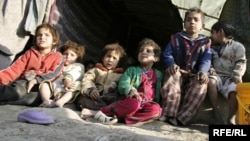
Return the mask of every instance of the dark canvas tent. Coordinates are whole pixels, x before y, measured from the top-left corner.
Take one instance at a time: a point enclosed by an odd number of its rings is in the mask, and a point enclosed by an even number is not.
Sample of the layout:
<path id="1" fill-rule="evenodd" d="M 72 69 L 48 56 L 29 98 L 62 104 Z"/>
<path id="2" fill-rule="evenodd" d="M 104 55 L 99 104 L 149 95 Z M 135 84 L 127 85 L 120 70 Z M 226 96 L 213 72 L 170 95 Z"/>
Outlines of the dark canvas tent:
<path id="1" fill-rule="evenodd" d="M 118 42 L 124 46 L 129 54 L 133 55 L 134 50 L 138 43 L 142 38 L 149 37 L 157 41 L 162 47 L 166 45 L 171 34 L 182 29 L 182 20 L 178 12 L 178 10 L 170 1 L 162 0 L 154 1 L 150 0 L 138 1 L 128 0 L 124 1 L 118 0 L 111 0 L 105 1 L 99 0 L 79 1 L 68 1 L 57 1 L 58 10 L 62 17 L 59 21 L 56 22 L 56 27 L 58 27 L 62 33 L 62 40 L 71 39 L 72 38 L 87 45 L 88 49 L 88 58 L 94 57 L 98 54 L 100 54 L 100 49 L 107 43 L 114 42 Z M 70 18 L 63 18 L 65 17 L 72 17 Z M 59 7 L 65 7 L 62 9 Z"/>
<path id="2" fill-rule="evenodd" d="M 87 54 L 85 59 L 90 59 L 97 60 L 101 50 L 104 45 L 111 42 L 118 42 L 123 45 L 130 56 L 134 56 L 135 50 L 139 40 L 146 37 L 154 39 L 163 49 L 169 40 L 170 35 L 183 29 L 182 22 L 184 11 L 191 7 L 195 6 L 199 7 L 207 13 L 206 19 L 205 23 L 206 27 L 203 33 L 209 36 L 211 25 L 217 21 L 226 19 L 232 21 L 236 28 L 236 39 L 242 42 L 246 46 L 248 57 L 249 55 L 250 36 L 249 31 L 250 26 L 249 15 L 249 0 L 244 0 L 240 1 L 236 0 L 194 0 L 190 1 L 180 0 L 107 0 L 75 0 L 71 1 L 67 0 L 23 0 L 19 1 L 13 0 L 0 0 L 1 9 L 0 32 L 0 40 L 1 50 L 8 49 L 10 53 L 6 57 L 14 58 L 16 54 L 20 54 L 24 50 L 30 47 L 30 38 L 32 34 L 32 28 L 40 22 L 47 21 L 55 25 L 61 35 L 62 42 L 70 39 L 81 44 L 84 44 L 87 48 Z M 249 74 L 248 70 L 244 78 L 249 81 Z"/>

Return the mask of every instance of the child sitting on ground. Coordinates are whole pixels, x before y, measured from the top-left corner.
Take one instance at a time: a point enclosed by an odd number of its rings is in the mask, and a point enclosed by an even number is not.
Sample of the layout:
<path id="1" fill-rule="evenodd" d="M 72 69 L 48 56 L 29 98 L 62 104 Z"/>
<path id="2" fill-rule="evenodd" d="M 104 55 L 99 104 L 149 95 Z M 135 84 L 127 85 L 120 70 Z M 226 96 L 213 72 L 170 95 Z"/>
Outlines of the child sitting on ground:
<path id="1" fill-rule="evenodd" d="M 122 76 L 119 82 L 118 87 L 119 92 L 121 99 L 106 106 L 102 107 L 99 111 L 92 110 L 87 113 L 93 117 L 104 124 L 113 124 L 118 122 L 118 119 L 124 122 L 129 125 L 138 125 L 152 121 L 159 118 L 161 114 L 162 110 L 159 104 L 161 97 L 160 92 L 161 84 L 163 77 L 162 73 L 158 70 L 153 67 L 154 64 L 160 60 L 161 48 L 153 40 L 146 38 L 139 43 L 138 54 L 137 58 L 139 63 L 137 66 L 132 66 L 127 69 Z M 82 113 L 82 116 L 86 114 L 86 113 Z"/>
<path id="2" fill-rule="evenodd" d="M 179 32 L 171 36 L 171 41 L 167 45 L 163 53 L 164 62 L 166 66 L 166 70 L 165 79 L 162 88 L 162 103 L 163 113 L 160 119 L 162 121 L 167 122 L 173 125 L 187 125 L 191 120 L 197 112 L 199 108 L 206 96 L 207 90 L 208 80 L 208 73 L 211 63 L 211 53 L 210 48 L 211 42 L 209 38 L 199 33 L 204 26 L 204 19 L 205 15 L 201 9 L 197 8 L 189 8 L 185 14 L 184 23 L 185 31 Z"/>
<path id="3" fill-rule="evenodd" d="M 39 25 L 36 29 L 34 40 L 34 45 L 22 55 L 15 61 L 14 61 L 12 65 L 0 71 L 0 102 L 8 103 L 23 99 L 23 103 L 27 105 L 32 105 L 27 103 L 32 99 L 28 97 L 31 95 L 31 92 L 38 92 L 40 87 L 39 87 L 42 82 L 46 81 L 50 82 L 54 80 L 60 75 L 63 68 L 63 58 L 61 53 L 57 52 L 58 44 L 59 46 L 60 37 L 58 33 L 54 27 L 46 23 Z M 34 101 L 33 105 L 39 105 L 41 101 L 38 102 Z"/>
<path id="4" fill-rule="evenodd" d="M 53 83 L 45 82 L 42 84 L 40 90 L 41 98 L 43 101 L 40 107 L 62 107 L 65 105 L 64 104 L 73 102 L 80 92 L 81 88 L 81 81 L 83 77 L 84 73 L 84 65 L 80 63 L 82 60 L 85 54 L 85 47 L 74 42 L 69 40 L 61 47 L 60 51 L 62 52 L 64 59 L 64 67 L 62 75 L 55 81 Z M 54 100 L 50 99 L 51 97 L 53 98 L 54 96 Z"/>
<path id="5" fill-rule="evenodd" d="M 100 108 L 117 100 L 118 96 L 117 92 L 117 88 L 118 82 L 123 73 L 123 69 L 118 67 L 118 65 L 121 61 L 121 57 L 122 59 L 126 54 L 122 46 L 117 43 L 107 44 L 103 49 L 102 56 L 102 63 L 97 63 L 94 68 L 93 68 L 89 70 L 84 74 L 84 78 L 82 80 L 82 87 L 81 94 L 76 101 L 77 105 L 76 105 L 78 109 L 82 109 L 82 118 L 84 119 L 88 117 L 87 113 L 89 109 L 94 110 L 99 110 Z"/>
<path id="6" fill-rule="evenodd" d="M 213 58 L 212 59 L 212 65 L 208 88 L 208 95 L 213 108 L 214 113 L 216 122 L 216 124 L 225 124 L 221 116 L 219 107 L 217 104 L 217 97 L 219 91 L 228 101 L 228 108 L 229 112 L 226 121 L 227 124 L 235 124 L 235 116 L 237 109 L 238 103 L 236 97 L 237 92 L 236 89 L 236 84 L 242 82 L 242 78 L 246 70 L 247 61 L 246 58 L 246 54 L 244 45 L 237 41 L 233 40 L 234 27 L 229 23 L 225 21 L 221 21 L 216 23 L 212 26 L 212 43 L 219 46 L 213 46 L 212 49 Z"/>

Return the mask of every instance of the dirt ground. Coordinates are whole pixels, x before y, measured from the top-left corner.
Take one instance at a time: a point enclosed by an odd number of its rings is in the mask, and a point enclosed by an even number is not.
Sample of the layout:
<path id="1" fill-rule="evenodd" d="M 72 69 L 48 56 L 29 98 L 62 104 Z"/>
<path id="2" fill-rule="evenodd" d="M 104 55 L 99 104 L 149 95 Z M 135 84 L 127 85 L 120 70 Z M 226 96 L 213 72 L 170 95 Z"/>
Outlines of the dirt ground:
<path id="1" fill-rule="evenodd" d="M 75 110 L 70 105 L 65 108 L 46 108 L 30 107 L 22 106 L 6 105 L 2 105 L 0 108 L 0 136 L 1 140 L 6 141 L 46 141 L 112 141 L 177 141 L 208 141 L 208 125 L 204 124 L 193 124 L 188 126 L 180 127 L 173 126 L 161 121 L 156 121 L 139 126 L 138 127 L 128 126 L 122 123 L 114 124 L 116 125 L 105 125 L 98 123 L 86 121 L 82 120 L 79 116 L 80 112 Z M 28 123 L 18 122 L 17 119 L 18 114 L 29 109 L 43 110 L 54 118 L 54 123 L 47 125 L 32 124 Z"/>

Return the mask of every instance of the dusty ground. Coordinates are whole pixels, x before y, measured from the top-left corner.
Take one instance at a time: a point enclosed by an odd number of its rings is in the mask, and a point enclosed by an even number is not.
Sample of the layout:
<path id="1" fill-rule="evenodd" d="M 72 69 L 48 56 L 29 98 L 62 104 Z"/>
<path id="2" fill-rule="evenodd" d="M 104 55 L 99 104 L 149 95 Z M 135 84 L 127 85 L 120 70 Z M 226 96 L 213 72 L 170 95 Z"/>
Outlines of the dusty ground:
<path id="1" fill-rule="evenodd" d="M 22 106 L 6 105 L 2 105 L 0 108 L 0 137 L 2 141 L 67 141 L 134 141 L 208 141 L 208 126 L 205 124 L 194 124 L 189 126 L 181 127 L 176 127 L 168 124 L 164 122 L 156 121 L 143 125 L 137 127 L 127 126 L 123 124 L 109 125 L 103 125 L 99 123 L 89 122 L 82 120 L 79 116 L 79 112 L 74 110 L 69 106 L 66 108 L 38 108 Z M 18 114 L 28 109 L 42 109 L 54 118 L 55 122 L 49 125 L 42 125 L 26 123 L 18 122 L 17 119 Z"/>

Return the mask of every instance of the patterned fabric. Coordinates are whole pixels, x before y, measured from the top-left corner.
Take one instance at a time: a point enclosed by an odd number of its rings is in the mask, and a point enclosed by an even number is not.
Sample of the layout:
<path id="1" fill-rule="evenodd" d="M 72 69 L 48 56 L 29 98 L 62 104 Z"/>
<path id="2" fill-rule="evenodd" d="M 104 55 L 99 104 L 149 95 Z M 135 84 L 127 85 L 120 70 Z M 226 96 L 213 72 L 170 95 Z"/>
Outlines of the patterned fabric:
<path id="1" fill-rule="evenodd" d="M 143 72 L 142 75 L 142 83 L 140 87 L 139 86 L 138 91 L 143 99 L 143 101 L 152 101 L 155 95 L 155 88 L 152 86 L 155 86 L 156 80 L 156 75 L 153 71 L 149 71 L 147 72 Z"/>
<path id="2" fill-rule="evenodd" d="M 186 125 L 196 113 L 203 101 L 206 95 L 207 89 L 207 84 L 200 84 L 195 77 L 183 77 L 178 71 L 175 75 L 171 76 L 166 76 L 166 80 L 162 88 L 162 97 L 163 101 L 162 102 L 163 112 L 163 116 L 171 117 L 175 117 L 184 125 Z"/>
<path id="3" fill-rule="evenodd" d="M 132 66 L 134 67 L 129 67 L 124 73 L 119 82 L 118 88 L 119 92 L 119 93 L 122 97 L 126 97 L 129 93 L 132 88 L 137 89 L 138 89 L 141 84 L 142 80 L 142 69 L 138 66 Z M 152 69 L 155 71 L 156 75 L 155 93 L 154 101 L 159 103 L 161 99 L 160 91 L 163 78 L 163 77 L 162 73 L 158 70 L 156 69 Z"/>
<path id="4" fill-rule="evenodd" d="M 163 56 L 164 62 L 167 68 L 172 65 L 176 64 L 182 69 L 192 73 L 196 73 L 200 71 L 207 73 L 210 67 L 212 54 L 210 48 L 211 42 L 207 37 L 203 35 L 199 35 L 198 37 L 194 39 L 189 37 L 186 32 L 180 32 L 171 36 L 171 40 L 169 44 L 166 47 L 163 53 Z"/>
<path id="5" fill-rule="evenodd" d="M 141 82 L 137 90 L 142 98 L 141 102 L 134 98 L 125 98 L 102 108 L 101 109 L 102 112 L 108 115 L 115 115 L 120 119 L 124 119 L 125 123 L 128 124 L 134 124 L 152 119 L 158 119 L 161 114 L 162 110 L 159 104 L 153 101 L 155 96 L 155 88 L 157 80 L 156 76 L 157 76 L 155 71 L 151 71 L 145 72 L 141 70 Z"/>

